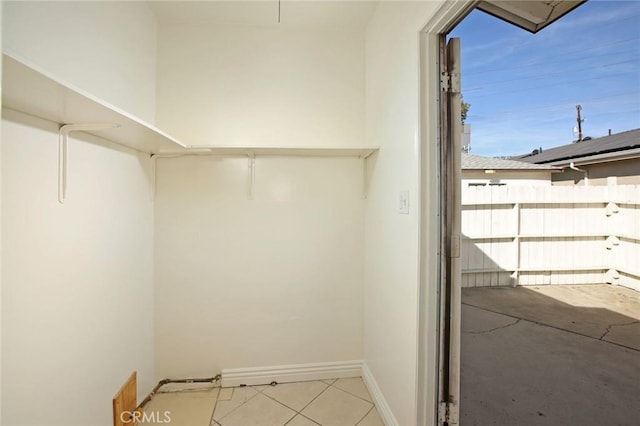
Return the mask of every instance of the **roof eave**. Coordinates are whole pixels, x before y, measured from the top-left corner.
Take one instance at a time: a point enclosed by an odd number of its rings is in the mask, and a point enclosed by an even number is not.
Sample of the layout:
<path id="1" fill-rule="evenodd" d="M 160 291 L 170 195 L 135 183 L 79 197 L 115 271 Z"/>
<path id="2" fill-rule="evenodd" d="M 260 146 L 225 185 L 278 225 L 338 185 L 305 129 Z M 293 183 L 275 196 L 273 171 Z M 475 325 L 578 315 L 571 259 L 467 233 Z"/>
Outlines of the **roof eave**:
<path id="1" fill-rule="evenodd" d="M 545 169 L 539 168 L 526 169 L 522 168 L 507 169 L 493 168 L 463 168 L 462 171 L 475 172 L 484 172 L 490 175 L 492 171 L 495 172 L 559 172 L 563 169 L 558 167 L 552 166 L 554 167 L 544 168 Z"/>
<path id="2" fill-rule="evenodd" d="M 577 1 L 567 0 L 555 2 L 539 1 L 518 1 L 482 0 L 477 3 L 476 8 L 486 13 L 504 21 L 510 23 L 534 34 L 543 29 L 564 16 L 586 2 L 586 0 L 579 0 Z"/>
<path id="3" fill-rule="evenodd" d="M 601 154 L 597 154 L 589 156 L 560 160 L 548 163 L 556 167 L 567 167 L 572 163 L 575 165 L 583 165 L 596 164 L 640 158 L 640 148 L 636 148 L 630 150 L 618 151 L 614 153 Z"/>

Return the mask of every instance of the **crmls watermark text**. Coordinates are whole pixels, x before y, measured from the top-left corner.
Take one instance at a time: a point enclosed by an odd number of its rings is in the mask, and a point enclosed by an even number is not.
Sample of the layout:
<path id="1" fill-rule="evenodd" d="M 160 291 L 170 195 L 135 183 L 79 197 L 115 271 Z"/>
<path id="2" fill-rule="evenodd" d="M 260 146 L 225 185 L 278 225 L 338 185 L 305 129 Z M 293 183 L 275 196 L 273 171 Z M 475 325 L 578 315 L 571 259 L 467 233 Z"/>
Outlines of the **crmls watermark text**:
<path id="1" fill-rule="evenodd" d="M 123 411 L 120 415 L 120 419 L 122 423 L 127 424 L 132 424 L 132 425 L 149 423 L 158 424 L 167 424 L 171 423 L 171 412 L 169 411 L 159 412 L 161 411 L 144 412 L 136 411 L 132 412 L 128 411 Z"/>

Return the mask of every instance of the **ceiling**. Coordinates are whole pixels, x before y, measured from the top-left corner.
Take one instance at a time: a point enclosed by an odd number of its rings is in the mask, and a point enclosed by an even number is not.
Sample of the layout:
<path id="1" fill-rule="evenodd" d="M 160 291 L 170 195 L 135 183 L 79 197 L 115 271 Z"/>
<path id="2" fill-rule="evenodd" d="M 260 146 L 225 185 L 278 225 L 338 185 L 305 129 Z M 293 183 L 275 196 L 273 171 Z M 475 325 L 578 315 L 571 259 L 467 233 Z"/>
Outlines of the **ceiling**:
<path id="1" fill-rule="evenodd" d="M 237 0 L 179 1 L 148 1 L 160 24 L 222 24 L 306 28 L 310 29 L 337 28 L 360 30 L 364 29 L 369 21 L 379 1 L 361 0 L 256 0 Z M 544 28 L 585 2 L 587 0 L 481 0 L 475 6 L 480 10 L 534 33 Z"/>
<path id="2" fill-rule="evenodd" d="M 316 29 L 325 28 L 338 28 L 360 30 L 364 29 L 369 21 L 379 1 L 321 1 L 305 0 L 301 1 L 285 0 L 237 1 L 150 1 L 149 5 L 157 17 L 159 24 L 223 24 L 290 27 Z"/>

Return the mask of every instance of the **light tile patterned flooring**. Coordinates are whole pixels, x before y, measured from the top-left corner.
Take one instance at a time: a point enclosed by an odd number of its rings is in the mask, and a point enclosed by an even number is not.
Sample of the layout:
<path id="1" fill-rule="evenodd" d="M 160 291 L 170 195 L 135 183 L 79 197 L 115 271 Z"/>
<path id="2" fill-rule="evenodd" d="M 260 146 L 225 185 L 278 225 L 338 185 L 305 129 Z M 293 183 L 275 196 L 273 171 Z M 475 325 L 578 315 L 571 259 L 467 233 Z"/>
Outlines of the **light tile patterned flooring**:
<path id="1" fill-rule="evenodd" d="M 355 426 L 384 426 L 361 377 L 279 384 L 274 386 L 255 386 L 166 393 L 158 393 L 145 409 L 147 413 L 162 414 L 166 411 L 170 413 L 171 421 L 169 426 Z"/>

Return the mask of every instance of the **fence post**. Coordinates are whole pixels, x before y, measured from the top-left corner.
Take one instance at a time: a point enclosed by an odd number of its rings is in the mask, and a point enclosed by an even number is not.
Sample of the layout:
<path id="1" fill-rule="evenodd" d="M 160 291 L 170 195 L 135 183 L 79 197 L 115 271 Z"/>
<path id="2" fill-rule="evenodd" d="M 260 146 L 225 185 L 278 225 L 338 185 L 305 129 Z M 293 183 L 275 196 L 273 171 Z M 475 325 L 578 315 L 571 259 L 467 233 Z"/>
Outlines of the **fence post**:
<path id="1" fill-rule="evenodd" d="M 614 186 L 607 186 L 606 193 L 605 222 L 606 220 L 606 240 L 605 247 L 608 252 L 606 257 L 608 270 L 605 276 L 605 281 L 610 284 L 617 285 L 620 276 L 615 264 L 616 251 L 615 248 L 619 246 L 620 242 L 618 236 L 617 238 L 618 233 L 615 226 L 615 217 L 619 210 L 619 206 L 617 203 L 617 197 L 613 196 L 612 192 L 618 187 Z"/>
<path id="2" fill-rule="evenodd" d="M 515 269 L 513 274 L 514 282 L 513 287 L 515 287 L 519 284 L 520 266 L 521 265 L 520 252 L 521 252 L 520 247 L 521 242 L 520 239 L 521 228 L 520 211 L 520 205 L 519 201 L 514 203 L 515 219 L 516 229 L 515 236 L 513 240 L 515 245 L 515 252 L 516 260 Z"/>

